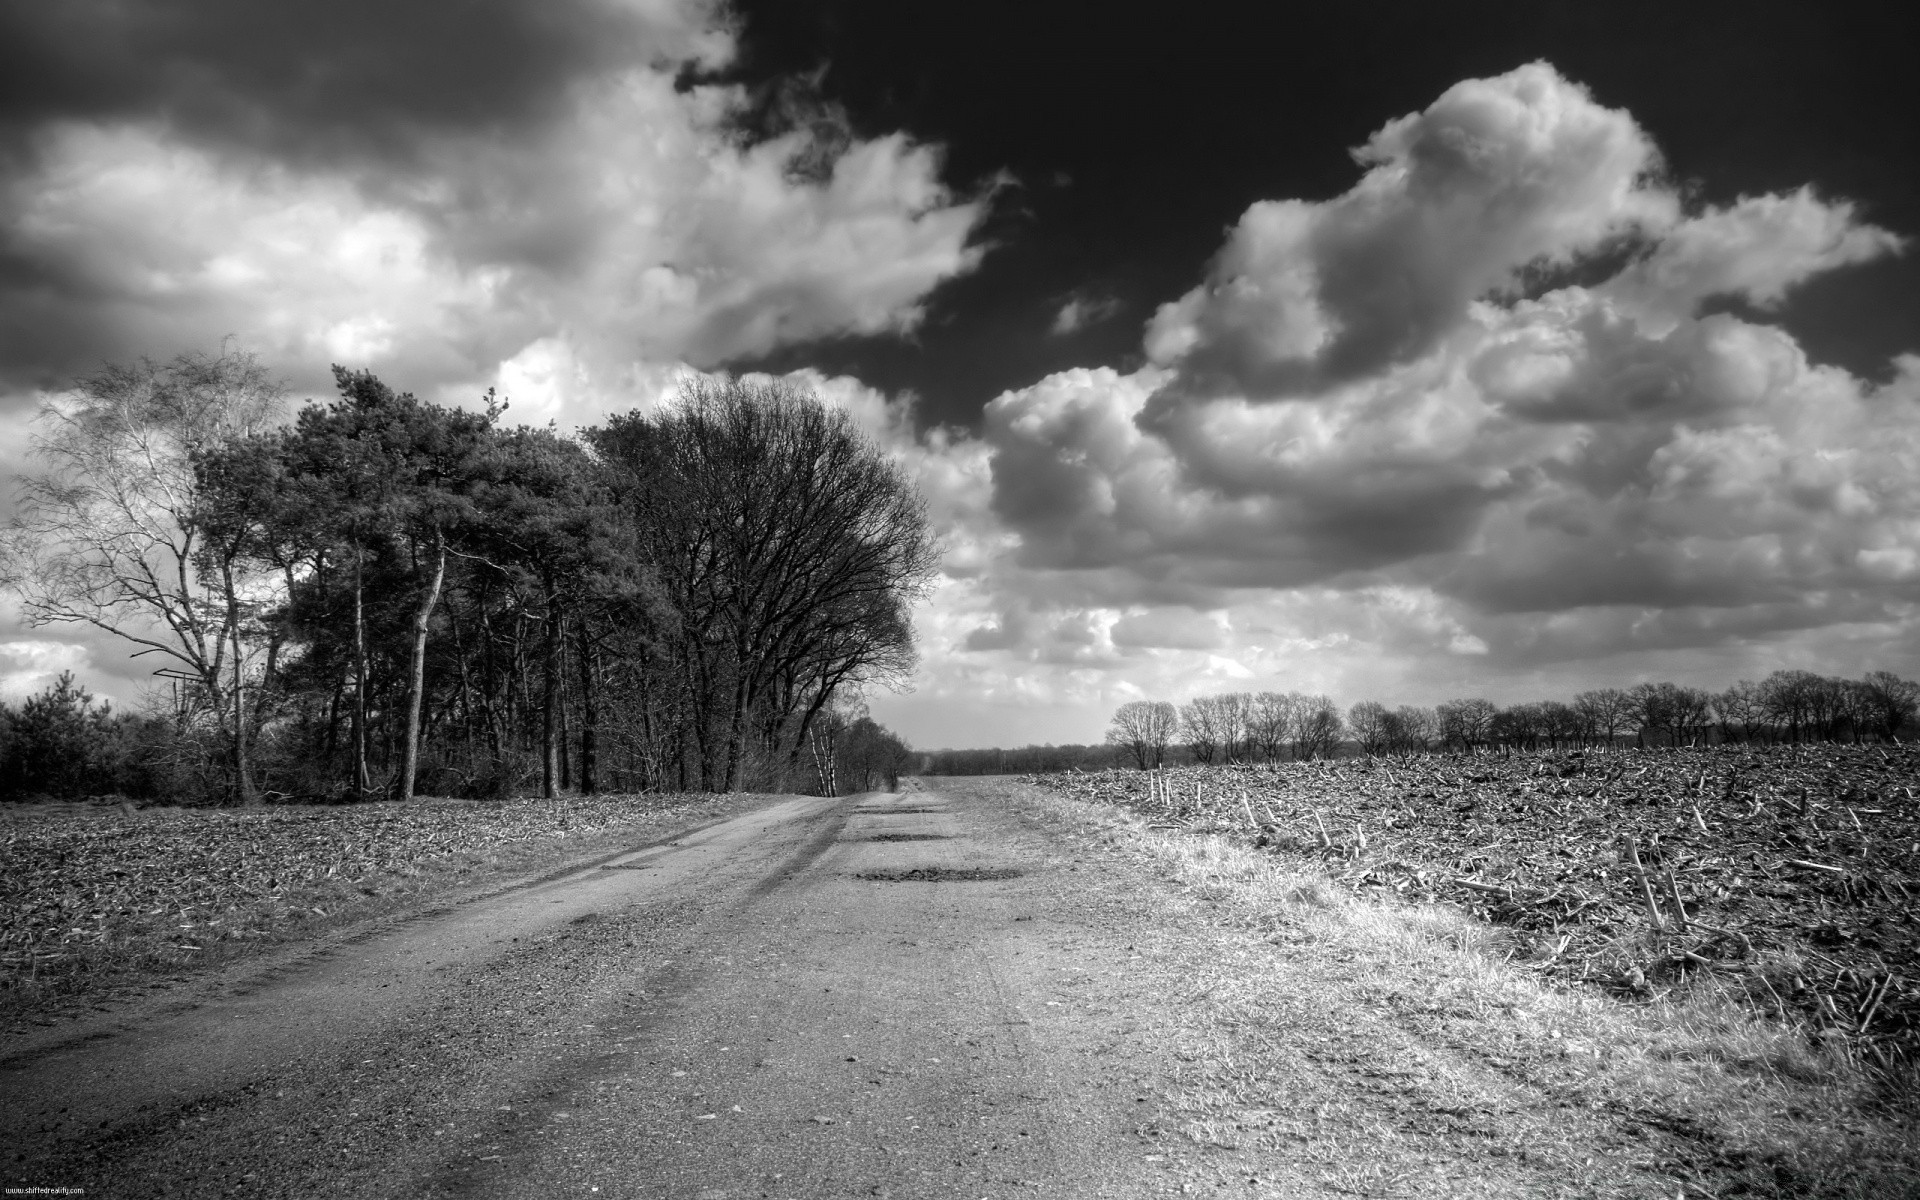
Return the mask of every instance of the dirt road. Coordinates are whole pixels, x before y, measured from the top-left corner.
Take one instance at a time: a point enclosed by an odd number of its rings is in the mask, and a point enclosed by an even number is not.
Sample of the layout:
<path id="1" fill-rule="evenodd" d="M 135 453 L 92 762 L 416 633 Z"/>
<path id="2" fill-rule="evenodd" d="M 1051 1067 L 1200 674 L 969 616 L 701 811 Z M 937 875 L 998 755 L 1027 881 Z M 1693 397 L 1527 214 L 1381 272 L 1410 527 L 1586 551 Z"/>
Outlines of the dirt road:
<path id="1" fill-rule="evenodd" d="M 1268 1195 L 1676 1195 L 1689 1140 L 1512 1079 L 1346 981 L 1341 956 L 1209 926 L 1206 895 L 1175 888 L 1146 862 L 1048 821 L 1013 789 L 977 783 L 854 798 L 788 800 L 533 886 L 381 928 L 345 945 L 206 981 L 190 992 L 8 1042 L 0 1059 L 1 1178 L 10 1187 L 83 1188 L 88 1196 L 861 1197 Z"/>
<path id="2" fill-rule="evenodd" d="M 10 1045 L 0 1068 L 0 1122 L 13 1146 L 3 1173 L 9 1186 L 84 1187 L 88 1195 L 903 1196 L 1003 1195 L 1038 1186 L 1053 1194 L 1134 1195 L 1139 1189 L 1135 1128 L 1156 1075 L 1152 1055 L 1120 1056 L 1090 1072 L 1081 1037 L 1054 1015 L 1058 967 L 1126 958 L 1126 944 L 1057 910 L 1046 840 L 994 813 L 914 793 L 789 801 L 627 856 L 265 972 L 239 973 L 198 994 Z"/>

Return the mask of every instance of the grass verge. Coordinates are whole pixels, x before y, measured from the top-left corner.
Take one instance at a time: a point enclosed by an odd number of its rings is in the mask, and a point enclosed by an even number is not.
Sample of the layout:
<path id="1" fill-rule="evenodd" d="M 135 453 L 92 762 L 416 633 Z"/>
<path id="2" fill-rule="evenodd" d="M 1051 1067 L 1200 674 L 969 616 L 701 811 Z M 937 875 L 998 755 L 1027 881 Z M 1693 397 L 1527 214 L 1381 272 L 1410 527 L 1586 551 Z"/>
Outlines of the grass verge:
<path id="1" fill-rule="evenodd" d="M 1298 1161 L 1320 1155 L 1355 1194 L 1429 1194 L 1384 1170 L 1381 1154 L 1352 1155 L 1353 1138 L 1377 1147 L 1432 1113 L 1342 1111 L 1337 1095 L 1314 1100 L 1302 1056 L 1365 1078 L 1404 1107 L 1407 1094 L 1461 1093 L 1460 1107 L 1434 1110 L 1496 1155 L 1511 1154 L 1563 1175 L 1568 1195 L 1881 1197 L 1920 1195 L 1920 1154 L 1913 1071 L 1869 1072 L 1843 1053 L 1730 1002 L 1709 981 L 1643 1004 L 1569 990 L 1511 959 L 1511 934 L 1445 906 L 1353 895 L 1309 858 L 1258 852 L 1218 835 L 1161 831 L 1124 809 L 1019 784 L 1024 803 L 1051 823 L 1123 852 L 1169 881 L 1177 903 L 1229 935 L 1193 965 L 1193 989 L 1175 1051 L 1192 1066 L 1167 1099 L 1186 1136 L 1198 1145 L 1282 1149 Z M 1493 1090 L 1472 1085 L 1476 1072 L 1536 1100 L 1539 1114 L 1484 1105 Z M 1303 986 L 1340 1000 L 1341 1013 L 1276 1015 Z M 1665 1192 L 1643 1186 L 1657 1177 L 1672 1184 Z"/>

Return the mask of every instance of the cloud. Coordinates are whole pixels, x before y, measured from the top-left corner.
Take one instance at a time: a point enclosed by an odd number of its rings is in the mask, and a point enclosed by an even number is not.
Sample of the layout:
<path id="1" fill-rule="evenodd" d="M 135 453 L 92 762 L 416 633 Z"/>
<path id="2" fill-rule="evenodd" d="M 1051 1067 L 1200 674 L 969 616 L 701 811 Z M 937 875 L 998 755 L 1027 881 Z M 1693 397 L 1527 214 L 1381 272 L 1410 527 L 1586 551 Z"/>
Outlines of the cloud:
<path id="1" fill-rule="evenodd" d="M 988 201 L 956 198 L 941 181 L 939 151 L 896 134 L 856 140 L 832 121 L 764 120 L 744 88 L 688 80 L 731 61 L 734 40 L 716 5 L 581 0 L 550 7 L 485 3 L 462 14 L 461 38 L 446 40 L 439 8 L 417 4 L 382 12 L 374 40 L 339 6 L 153 8 L 82 4 L 103 20 L 92 65 L 129 59 L 128 76 L 88 72 L 24 105 L 0 190 L 0 387 L 52 387 L 100 361 L 210 346 L 226 335 L 319 383 L 328 360 L 370 366 L 421 392 L 494 383 L 507 363 L 548 400 L 623 386 L 637 363 L 706 366 L 821 337 L 908 331 L 922 319 L 930 290 L 976 265 L 981 251 L 968 243 Z M 67 16 L 14 14 L 28 44 L 58 45 Z M 562 387 L 536 360 L 560 370 L 560 349 L 584 378 Z M 512 46 L 523 55 L 495 81 L 482 68 Z M 452 81 L 454 41 L 476 53 Z"/>
<path id="2" fill-rule="evenodd" d="M 1415 360 L 1432 350 L 1481 295 L 1518 283 L 1524 269 L 1569 265 L 1619 239 L 1667 230 L 1679 216 L 1679 200 L 1658 182 L 1659 152 L 1627 113 L 1603 107 L 1545 63 L 1534 63 L 1499 77 L 1457 83 L 1423 112 L 1391 121 L 1353 154 L 1366 173 L 1355 187 L 1334 201 L 1266 200 L 1249 208 L 1210 267 L 1205 282 L 1158 311 L 1147 331 L 1147 350 L 1156 364 L 1181 366 L 1180 394 L 1266 397 L 1298 394 Z"/>
<path id="3" fill-rule="evenodd" d="M 1904 356 L 1885 386 L 1812 361 L 1789 333 L 1762 318 L 1799 284 L 1822 273 L 1904 250 L 1906 241 L 1809 188 L 1691 209 L 1660 178 L 1657 146 L 1626 112 L 1607 108 L 1542 63 L 1456 85 L 1425 111 L 1388 122 L 1355 156 L 1365 171 L 1350 191 L 1329 201 L 1266 200 L 1248 209 L 1198 287 L 1158 311 L 1145 330 L 1146 368 L 1066 370 L 996 398 L 986 411 L 994 515 L 1014 537 L 1010 553 L 981 567 L 969 653 L 976 669 L 1043 663 L 1058 623 L 1111 612 L 1109 685 L 1185 692 L 1227 659 L 1276 684 L 1303 674 L 1342 694 L 1434 699 L 1442 686 L 1569 691 L 1551 671 L 1598 679 L 1812 665 L 1823 670 L 1920 669 L 1920 357 Z M 1717 296 L 1745 301 L 1748 317 L 1712 309 Z"/>
<path id="4" fill-rule="evenodd" d="M 231 0 L 176 4 L 76 0 L 58 5 L 10 5 L 0 12 L 0 76 L 8 133 L 19 140 L 47 122 L 70 118 L 110 125 L 159 117 L 192 143 L 301 163 L 394 170 L 417 166 L 448 136 L 487 135 L 516 141 L 565 118 L 567 89 L 579 79 L 664 63 L 721 67 L 734 52 L 728 23 L 717 0 L 552 0 L 532 6 L 513 0 L 471 0 L 455 9 L 427 0 L 289 0 L 267 6 Z"/>
<path id="5" fill-rule="evenodd" d="M 1119 311 L 1120 303 L 1115 297 L 1092 297 L 1076 295 L 1068 299 L 1057 312 L 1050 331 L 1057 336 L 1068 335 L 1104 321 Z"/>
<path id="6" fill-rule="evenodd" d="M 0 701 L 16 703 L 51 686 L 63 671 L 74 671 L 77 676 L 89 666 L 89 656 L 85 646 L 55 641 L 20 641 L 0 642 Z"/>

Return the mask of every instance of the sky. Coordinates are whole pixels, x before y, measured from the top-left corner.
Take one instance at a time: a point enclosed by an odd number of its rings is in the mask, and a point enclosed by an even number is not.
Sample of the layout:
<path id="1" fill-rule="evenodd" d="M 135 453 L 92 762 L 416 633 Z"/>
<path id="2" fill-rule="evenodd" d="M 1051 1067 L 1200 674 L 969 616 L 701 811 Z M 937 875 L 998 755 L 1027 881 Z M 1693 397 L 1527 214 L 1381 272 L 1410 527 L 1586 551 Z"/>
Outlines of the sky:
<path id="1" fill-rule="evenodd" d="M 366 368 L 430 400 L 469 405 L 497 387 L 515 420 L 570 430 L 663 402 L 690 371 L 793 374 L 853 413 L 917 481 L 948 550 L 939 584 L 916 615 L 922 665 L 908 688 L 871 696 L 874 714 L 921 748 L 1097 740 L 1119 703 L 1271 688 L 1422 705 L 1474 694 L 1505 704 L 1660 678 L 1716 688 L 1782 668 L 1920 673 L 1920 79 L 1908 64 L 1920 19 L 1888 3 L 1189 4 L 1135 14 L 1092 4 L 635 0 L 0 2 L 0 472 L 30 471 L 33 413 L 99 364 L 236 346 L 259 354 L 301 399 L 327 396 L 331 363 Z M 70 668 L 98 693 L 133 702 L 148 670 L 106 637 L 25 625 L 0 601 L 0 694 L 17 698 Z"/>

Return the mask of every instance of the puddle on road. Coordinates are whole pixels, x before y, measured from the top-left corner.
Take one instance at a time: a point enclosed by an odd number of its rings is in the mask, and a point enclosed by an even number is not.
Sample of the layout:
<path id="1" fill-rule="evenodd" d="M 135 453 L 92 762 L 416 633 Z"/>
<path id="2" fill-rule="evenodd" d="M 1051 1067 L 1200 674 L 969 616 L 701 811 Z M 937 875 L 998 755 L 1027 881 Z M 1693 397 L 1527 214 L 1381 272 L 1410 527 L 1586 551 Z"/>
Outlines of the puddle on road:
<path id="1" fill-rule="evenodd" d="M 863 880 L 885 882 L 957 882 L 1003 880 L 1018 877 L 1023 873 L 1018 869 L 1001 867 L 916 867 L 862 872 L 856 873 L 854 877 Z"/>
<path id="2" fill-rule="evenodd" d="M 856 814 L 865 815 L 946 815 L 951 811 L 943 808 L 923 807 L 889 807 L 887 808 L 858 808 L 853 810 Z"/>
<path id="3" fill-rule="evenodd" d="M 845 840 L 857 842 L 902 842 L 944 840 L 950 840 L 951 835 L 927 833 L 879 833 Z"/>

